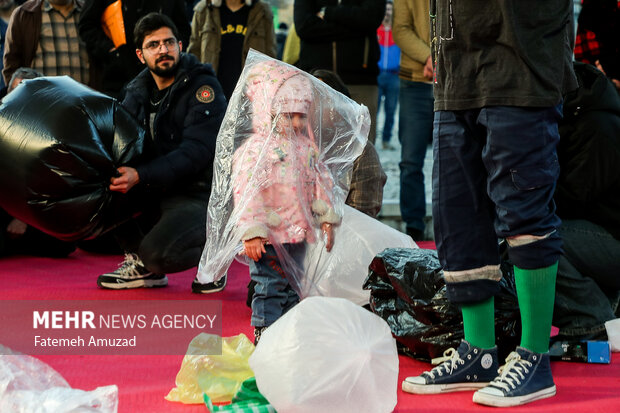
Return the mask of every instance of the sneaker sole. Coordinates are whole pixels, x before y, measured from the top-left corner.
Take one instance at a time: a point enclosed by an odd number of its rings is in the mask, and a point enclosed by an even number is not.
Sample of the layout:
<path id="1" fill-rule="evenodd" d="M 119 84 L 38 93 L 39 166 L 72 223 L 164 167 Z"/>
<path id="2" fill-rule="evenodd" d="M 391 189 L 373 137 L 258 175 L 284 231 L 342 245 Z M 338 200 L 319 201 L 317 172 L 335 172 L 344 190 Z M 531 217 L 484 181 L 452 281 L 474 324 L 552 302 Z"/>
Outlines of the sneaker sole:
<path id="1" fill-rule="evenodd" d="M 477 390 L 487 386 L 490 382 L 470 383 L 440 384 L 430 385 L 424 385 L 407 382 L 408 381 L 402 381 L 402 390 L 409 393 L 418 394 L 435 394 L 452 392 Z"/>
<path id="2" fill-rule="evenodd" d="M 116 283 L 102 282 L 99 280 L 97 280 L 97 285 L 102 288 L 119 290 L 122 289 L 148 288 L 152 288 L 165 287 L 168 283 L 168 279 L 164 276 L 163 278 L 154 280 L 142 279 L 120 283 Z"/>
<path id="3" fill-rule="evenodd" d="M 535 401 L 555 396 L 556 392 L 556 385 L 527 395 L 522 396 L 506 397 L 490 395 L 485 393 L 477 392 L 473 394 L 473 402 L 484 405 L 498 407 L 508 407 L 522 405 Z"/>

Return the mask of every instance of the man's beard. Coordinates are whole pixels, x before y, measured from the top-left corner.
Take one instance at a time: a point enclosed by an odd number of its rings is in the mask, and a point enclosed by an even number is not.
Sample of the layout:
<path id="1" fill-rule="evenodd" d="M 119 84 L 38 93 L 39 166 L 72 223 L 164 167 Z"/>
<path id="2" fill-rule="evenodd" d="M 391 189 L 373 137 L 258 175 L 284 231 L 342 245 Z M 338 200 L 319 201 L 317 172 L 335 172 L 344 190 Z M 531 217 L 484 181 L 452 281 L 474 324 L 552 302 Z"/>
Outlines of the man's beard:
<path id="1" fill-rule="evenodd" d="M 149 70 L 153 73 L 163 78 L 169 78 L 174 77 L 178 65 L 178 61 L 174 61 L 174 57 L 166 55 L 157 59 L 155 63 L 152 67 L 149 67 Z M 166 59 L 172 59 L 173 63 L 171 66 L 164 68 L 158 66 L 159 62 Z"/>

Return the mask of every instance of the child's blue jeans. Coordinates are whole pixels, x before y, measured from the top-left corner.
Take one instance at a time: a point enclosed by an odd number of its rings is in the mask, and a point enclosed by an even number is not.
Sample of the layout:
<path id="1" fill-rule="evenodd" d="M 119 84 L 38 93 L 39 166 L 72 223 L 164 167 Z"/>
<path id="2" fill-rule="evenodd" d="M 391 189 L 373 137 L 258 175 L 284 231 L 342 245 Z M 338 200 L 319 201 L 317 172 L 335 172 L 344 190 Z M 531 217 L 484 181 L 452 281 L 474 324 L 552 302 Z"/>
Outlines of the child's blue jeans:
<path id="1" fill-rule="evenodd" d="M 256 284 L 252 301 L 252 310 L 251 325 L 257 327 L 268 327 L 295 305 L 299 302 L 299 297 L 290 285 L 275 249 L 270 243 L 265 246 L 266 251 L 258 262 L 250 260 L 250 277 Z M 305 253 L 305 244 L 300 242 L 295 244 L 283 244 L 282 247 L 298 265 L 302 266 Z"/>

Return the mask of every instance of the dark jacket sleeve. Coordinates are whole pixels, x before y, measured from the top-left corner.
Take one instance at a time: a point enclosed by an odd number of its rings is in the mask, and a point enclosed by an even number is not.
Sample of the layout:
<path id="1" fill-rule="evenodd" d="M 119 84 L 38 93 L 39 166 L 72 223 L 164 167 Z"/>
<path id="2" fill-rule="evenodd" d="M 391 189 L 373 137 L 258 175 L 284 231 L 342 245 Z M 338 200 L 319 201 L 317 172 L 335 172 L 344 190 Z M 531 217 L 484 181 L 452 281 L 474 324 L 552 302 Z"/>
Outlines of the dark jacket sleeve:
<path id="1" fill-rule="evenodd" d="M 110 55 L 110 50 L 114 48 L 114 44 L 103 31 L 101 23 L 101 17 L 108 4 L 106 0 L 87 0 L 83 5 L 78 25 L 79 35 L 85 43 L 90 54 L 98 60 L 106 60 Z M 129 32 L 127 35 L 131 35 Z"/>
<path id="2" fill-rule="evenodd" d="M 348 38 L 353 35 L 357 36 L 361 33 L 376 30 L 380 25 L 384 15 L 385 5 L 384 0 L 363 0 L 352 4 L 328 5 L 333 2 L 323 0 L 295 0 L 294 11 L 294 20 L 296 32 L 301 39 L 307 41 L 330 41 Z M 324 19 L 318 18 L 317 14 L 324 5 L 326 7 Z"/>
<path id="3" fill-rule="evenodd" d="M 214 157 L 216 140 L 226 107 L 226 101 L 221 87 L 214 76 L 201 75 L 194 80 L 184 96 L 185 103 L 177 102 L 175 110 L 182 110 L 184 114 L 182 129 L 178 131 L 182 136 L 179 146 L 169 152 L 154 159 L 147 163 L 136 168 L 139 174 L 141 182 L 150 185 L 169 187 L 195 180 L 196 176 L 207 168 L 212 168 Z M 198 100 L 197 93 L 204 86 L 212 88 L 214 100 L 208 103 L 204 103 Z"/>
<path id="4" fill-rule="evenodd" d="M 277 53 L 277 46 L 274 26 L 273 23 L 273 15 L 268 8 L 269 7 L 267 4 L 266 9 L 267 21 L 266 44 L 270 49 L 264 53 L 270 56 L 275 58 Z"/>
<path id="5" fill-rule="evenodd" d="M 5 40 L 5 49 L 3 59 L 4 66 L 2 70 L 2 74 L 6 85 L 9 86 L 10 80 L 14 72 L 23 65 L 24 56 L 23 58 L 24 45 L 22 41 L 24 36 L 19 33 L 18 24 L 15 24 L 16 15 L 19 14 L 14 12 L 12 15 L 8 25 Z"/>
<path id="6" fill-rule="evenodd" d="M 35 52 L 36 44 L 38 44 L 38 39 L 34 40 L 33 36 L 41 32 L 34 29 L 34 33 L 27 33 L 31 30 L 34 23 L 34 14 L 23 12 L 20 6 L 13 12 L 8 25 L 5 40 L 5 45 L 3 61 L 4 65 L 2 72 L 7 87 L 13 74 L 19 68 L 25 66 L 30 66 Z"/>

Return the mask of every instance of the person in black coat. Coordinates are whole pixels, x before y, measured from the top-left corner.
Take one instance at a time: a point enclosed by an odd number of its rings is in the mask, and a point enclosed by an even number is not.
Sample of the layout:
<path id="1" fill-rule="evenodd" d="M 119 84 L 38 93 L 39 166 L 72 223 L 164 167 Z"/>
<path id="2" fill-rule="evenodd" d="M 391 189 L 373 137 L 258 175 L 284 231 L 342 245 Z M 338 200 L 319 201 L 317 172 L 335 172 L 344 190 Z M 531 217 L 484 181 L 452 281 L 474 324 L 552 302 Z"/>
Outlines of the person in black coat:
<path id="1" fill-rule="evenodd" d="M 382 22 L 385 10 L 385 0 L 294 0 L 294 22 L 296 32 L 300 39 L 300 53 L 297 67 L 309 72 L 314 69 L 323 69 L 330 70 L 339 75 L 346 85 L 355 101 L 368 107 L 371 117 L 371 128 L 368 139 L 374 144 L 375 138 L 377 103 L 377 77 L 379 73 L 378 63 L 380 52 L 376 31 Z"/>
<path id="2" fill-rule="evenodd" d="M 124 166 L 118 167 L 118 176 L 111 179 L 109 190 L 123 193 L 140 190 L 148 193 L 147 202 L 139 218 L 131 221 L 116 230 L 116 236 L 121 246 L 126 252 L 126 259 L 116 271 L 99 276 L 98 285 L 103 288 L 116 289 L 167 286 L 166 273 L 183 271 L 198 265 L 206 235 L 206 210 L 211 188 L 211 181 L 216 139 L 226 107 L 223 91 L 210 65 L 200 63 L 194 56 L 182 53 L 182 42 L 178 41 L 178 33 L 174 24 L 167 16 L 157 13 L 150 13 L 138 21 L 134 33 L 137 57 L 147 66 L 128 86 L 123 104 L 149 132 L 151 145 L 143 153 L 145 160 L 134 167 Z"/>
<path id="3" fill-rule="evenodd" d="M 561 136 L 558 151 L 561 172 L 554 198 L 557 206 L 557 213 L 563 221 L 560 229 L 564 244 L 564 252 L 559 261 L 553 322 L 560 330 L 556 340 L 572 340 L 607 339 L 604 323 L 617 317 L 620 289 L 620 167 L 620 98 L 612 83 L 604 74 L 591 65 L 575 62 L 574 67 L 579 83 L 579 89 L 565 97 L 564 108 L 564 118 L 558 126 Z"/>

